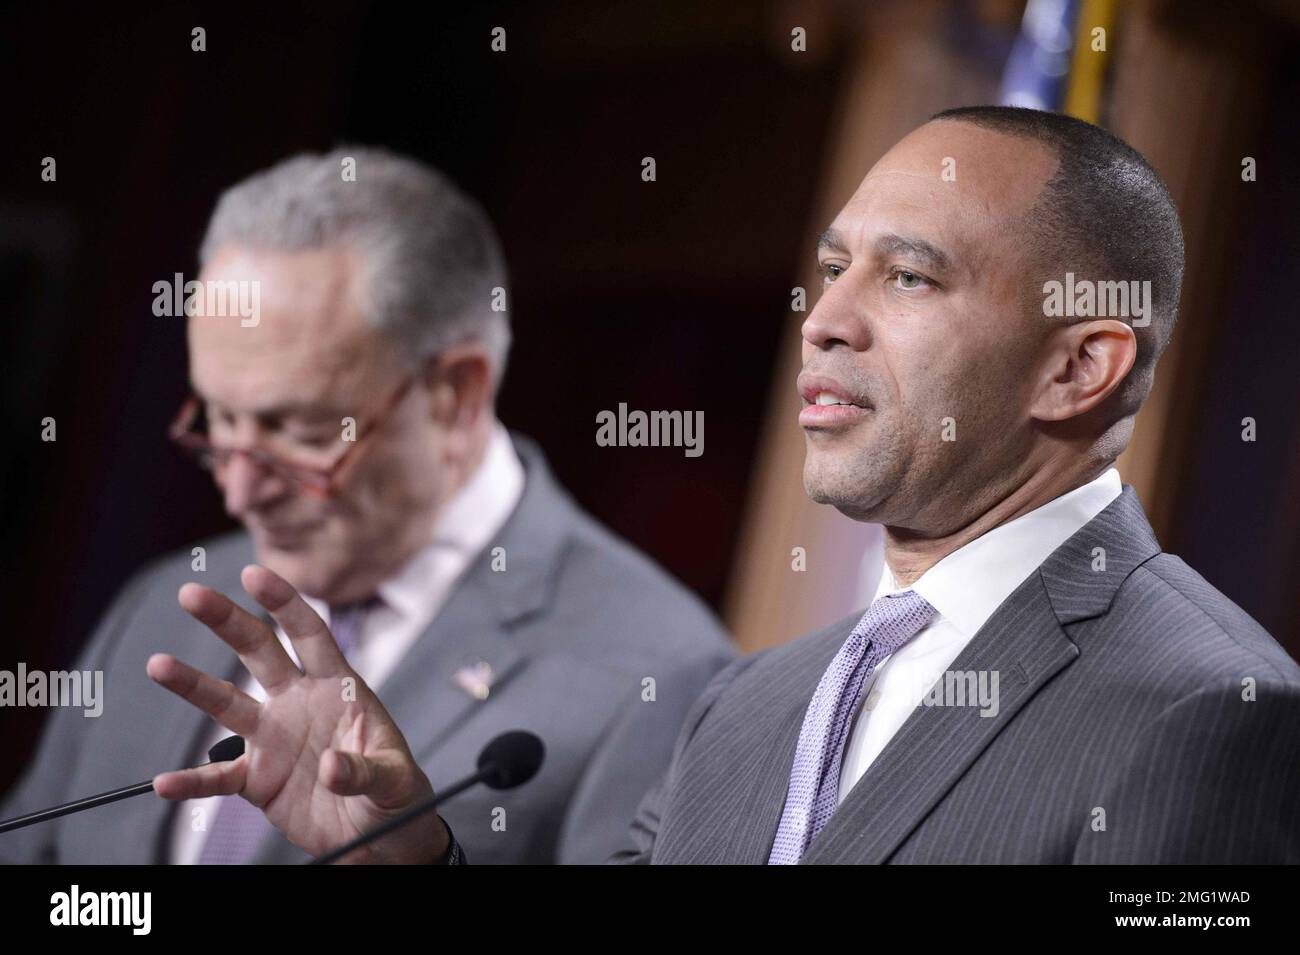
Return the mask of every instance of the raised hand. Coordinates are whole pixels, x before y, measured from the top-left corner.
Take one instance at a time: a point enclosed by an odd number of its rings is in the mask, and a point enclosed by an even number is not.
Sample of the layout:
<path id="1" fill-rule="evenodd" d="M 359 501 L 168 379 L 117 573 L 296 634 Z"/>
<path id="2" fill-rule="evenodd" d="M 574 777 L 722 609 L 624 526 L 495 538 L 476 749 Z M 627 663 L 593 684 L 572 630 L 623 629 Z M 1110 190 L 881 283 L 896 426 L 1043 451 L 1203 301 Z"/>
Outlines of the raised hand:
<path id="1" fill-rule="evenodd" d="M 189 582 L 177 594 L 181 606 L 235 650 L 246 668 L 266 691 L 267 700 L 259 702 L 233 685 L 194 668 L 167 654 L 155 654 L 146 662 L 149 677 L 213 717 L 225 728 L 245 738 L 246 753 L 237 760 L 157 775 L 154 790 L 165 799 L 180 800 L 237 793 L 262 809 L 268 820 L 292 842 L 313 855 L 321 855 L 433 795 L 431 784 L 412 756 L 404 738 L 376 696 L 347 663 L 323 621 L 286 581 L 267 569 L 253 564 L 240 574 L 244 589 L 273 616 L 290 640 L 303 667 L 300 671 L 279 641 L 273 629 L 215 590 Z M 430 863 L 443 859 L 450 840 L 443 822 L 432 814 L 347 855 L 346 862 Z"/>

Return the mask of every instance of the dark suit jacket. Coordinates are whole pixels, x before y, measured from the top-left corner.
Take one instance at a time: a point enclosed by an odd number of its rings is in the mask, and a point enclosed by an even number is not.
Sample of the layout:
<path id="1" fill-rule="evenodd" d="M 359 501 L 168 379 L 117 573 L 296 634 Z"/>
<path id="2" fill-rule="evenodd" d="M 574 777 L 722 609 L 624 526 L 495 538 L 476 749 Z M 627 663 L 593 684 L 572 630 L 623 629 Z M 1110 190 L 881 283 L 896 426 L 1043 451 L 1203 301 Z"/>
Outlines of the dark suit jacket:
<path id="1" fill-rule="evenodd" d="M 1050 556 L 999 608 L 953 662 L 952 671 L 999 671 L 1000 705 L 996 716 L 982 717 L 977 706 L 918 707 L 852 790 L 803 857 L 809 863 L 1121 863 L 1300 862 L 1300 667 L 1252 619 L 1176 557 L 1161 552 L 1133 489 L 1126 486 L 1119 497 Z M 858 619 L 859 614 L 790 644 L 736 661 L 716 677 L 688 716 L 667 776 L 645 801 L 618 861 L 666 863 L 765 863 L 774 842 L 804 712 L 821 675 Z"/>
<path id="2" fill-rule="evenodd" d="M 684 715 L 708 681 L 733 655 L 724 633 L 702 603 L 638 553 L 583 514 L 553 480 L 536 446 L 514 435 L 527 477 L 523 497 L 501 531 L 472 562 L 435 620 L 377 692 L 436 789 L 473 771 L 480 748 L 502 730 L 525 728 L 541 736 L 548 752 L 539 775 L 518 790 L 503 792 L 477 787 L 439 807 L 472 863 L 602 862 L 621 843 L 640 799 L 665 768 Z M 1 819 L 149 778 L 161 770 L 202 763 L 201 743 L 213 724 L 208 717 L 146 678 L 145 661 L 154 652 L 167 652 L 222 678 L 240 679 L 244 671 L 233 651 L 179 608 L 175 595 L 181 583 L 194 579 L 222 590 L 250 610 L 262 613 L 238 585 L 239 570 L 254 558 L 249 538 L 240 532 L 207 543 L 207 573 L 193 573 L 189 549 L 164 558 L 136 575 L 113 604 L 76 666 L 105 671 L 103 716 L 87 720 L 80 709 L 52 709 L 34 760 L 0 808 Z M 0 861 L 135 863 L 164 861 L 175 805 L 149 794 L 0 836 Z M 478 701 L 454 682 L 458 668 L 485 660 L 496 676 L 487 700 Z M 263 843 L 255 862 L 292 862 L 307 857 L 276 832 Z M 506 572 L 491 570 L 492 548 L 506 548 Z M 643 679 L 655 679 L 655 700 L 643 700 Z M 505 809 L 505 831 L 492 827 L 497 807 Z"/>

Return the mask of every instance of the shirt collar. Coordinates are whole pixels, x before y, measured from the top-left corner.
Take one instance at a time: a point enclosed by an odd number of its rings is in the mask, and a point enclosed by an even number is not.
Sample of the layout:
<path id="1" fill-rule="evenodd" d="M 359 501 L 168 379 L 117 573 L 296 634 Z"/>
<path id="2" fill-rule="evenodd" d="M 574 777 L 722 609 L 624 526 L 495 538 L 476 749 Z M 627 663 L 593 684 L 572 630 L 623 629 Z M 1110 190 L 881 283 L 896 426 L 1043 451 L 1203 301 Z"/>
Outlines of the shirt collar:
<path id="1" fill-rule="evenodd" d="M 497 534 L 520 499 L 524 484 L 524 471 L 504 427 L 496 422 L 483 460 L 472 476 L 447 503 L 438 518 L 431 543 L 416 553 L 394 574 L 379 585 L 377 594 L 404 617 L 422 615 L 431 594 L 430 580 L 435 579 L 437 563 L 450 559 L 456 565 L 455 574 Z"/>
<path id="2" fill-rule="evenodd" d="M 907 588 L 899 587 L 887 563 L 883 567 L 875 598 L 909 589 L 916 591 L 968 639 L 977 634 L 998 607 L 1046 558 L 1122 493 L 1122 483 L 1118 472 L 1113 466 L 1093 480 L 1025 514 L 996 527 L 943 558 Z"/>

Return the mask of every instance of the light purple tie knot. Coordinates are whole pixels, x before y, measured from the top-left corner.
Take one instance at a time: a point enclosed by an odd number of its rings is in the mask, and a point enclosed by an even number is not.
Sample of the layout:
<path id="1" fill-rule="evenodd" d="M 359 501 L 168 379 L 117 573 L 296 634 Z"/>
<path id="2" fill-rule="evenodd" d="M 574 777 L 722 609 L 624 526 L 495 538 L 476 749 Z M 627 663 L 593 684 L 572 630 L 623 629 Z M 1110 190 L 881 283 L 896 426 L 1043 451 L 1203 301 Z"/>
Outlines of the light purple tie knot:
<path id="1" fill-rule="evenodd" d="M 330 630 L 340 650 L 348 658 L 356 648 L 360 639 L 366 615 L 381 602 L 378 597 L 345 606 L 330 606 Z"/>

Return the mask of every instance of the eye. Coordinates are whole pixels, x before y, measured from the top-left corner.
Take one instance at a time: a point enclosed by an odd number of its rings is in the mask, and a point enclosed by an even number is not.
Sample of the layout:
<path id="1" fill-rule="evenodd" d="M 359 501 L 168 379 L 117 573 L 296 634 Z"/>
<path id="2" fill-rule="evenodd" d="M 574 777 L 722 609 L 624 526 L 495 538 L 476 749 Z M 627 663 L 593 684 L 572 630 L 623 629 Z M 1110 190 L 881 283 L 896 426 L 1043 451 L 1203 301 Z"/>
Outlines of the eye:
<path id="1" fill-rule="evenodd" d="M 309 448 L 323 448 L 328 446 L 338 439 L 339 434 L 337 430 L 323 431 L 306 432 L 293 435 L 294 442 Z"/>
<path id="2" fill-rule="evenodd" d="M 906 269 L 895 268 L 891 271 L 891 275 L 897 283 L 896 287 L 900 290 L 907 291 L 912 291 L 932 284 L 929 279 L 916 272 Z"/>
<path id="3" fill-rule="evenodd" d="M 822 273 L 824 284 L 829 284 L 839 277 L 846 271 L 846 267 L 835 263 L 826 262 L 818 264 L 818 270 Z"/>
<path id="4" fill-rule="evenodd" d="M 235 415 L 228 410 L 208 402 L 203 405 L 203 418 L 200 427 L 209 433 L 229 434 L 235 427 Z"/>

